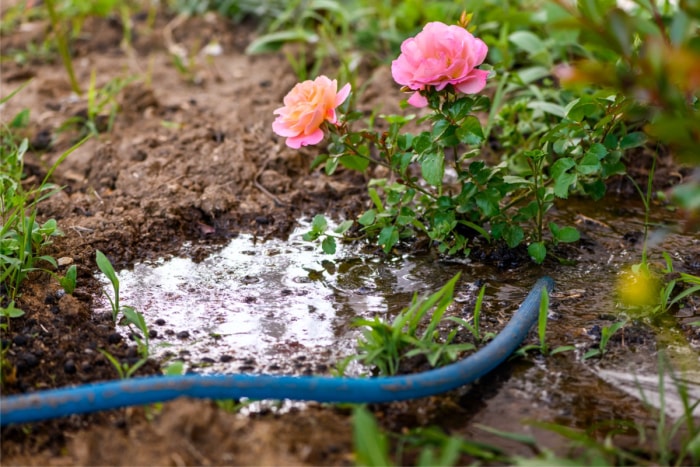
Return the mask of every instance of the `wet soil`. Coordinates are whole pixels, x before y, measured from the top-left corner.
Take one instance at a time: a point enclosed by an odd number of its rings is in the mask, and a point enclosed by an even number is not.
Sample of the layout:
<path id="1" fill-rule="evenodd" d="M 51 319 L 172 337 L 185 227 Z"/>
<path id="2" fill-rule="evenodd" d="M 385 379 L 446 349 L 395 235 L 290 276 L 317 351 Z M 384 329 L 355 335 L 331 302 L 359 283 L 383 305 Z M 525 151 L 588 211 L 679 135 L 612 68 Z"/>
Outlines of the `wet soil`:
<path id="1" fill-rule="evenodd" d="M 322 212 L 339 219 L 355 217 L 367 203 L 363 177 L 343 170 L 332 177 L 307 169 L 318 149 L 290 150 L 271 130 L 272 112 L 297 80 L 282 54 L 249 57 L 242 52 L 255 34 L 255 24 L 237 24 L 212 16 L 179 20 L 162 12 L 152 28 L 144 15 L 134 15 L 131 44 L 123 44 L 123 26 L 117 18 L 87 20 L 73 49 L 77 79 L 85 89 L 94 70 L 98 88 L 115 79 L 135 78 L 114 98 L 119 107 L 112 130 L 86 141 L 59 166 L 51 180 L 65 189 L 40 205 L 40 219 L 55 218 L 63 232 L 45 252 L 63 260 L 60 272 L 70 264 L 78 265 L 78 287 L 73 295 L 66 295 L 50 274 L 35 273 L 26 283 L 16 305 L 27 313 L 13 321 L 1 339 L 10 365 L 3 376 L 3 395 L 112 379 L 118 375 L 99 349 L 132 364 L 138 358 L 134 344 L 115 330 L 110 315 L 100 310 L 101 285 L 95 278 L 95 250 L 102 250 L 118 269 L 179 254 L 186 243 L 190 257 L 198 261 L 240 234 L 252 234 L 259 240 L 287 237 L 299 220 Z M 265 409 L 246 415 L 230 413 L 212 402 L 180 400 L 157 407 L 125 409 L 2 429 L 3 465 L 287 465 L 352 464 L 352 425 L 346 408 L 313 404 L 283 411 Z M 627 418 L 654 423 L 640 402 L 592 376 L 570 375 L 565 355 L 543 361 L 513 360 L 474 386 L 434 398 L 371 407 L 385 429 L 396 431 L 435 424 L 450 432 L 500 446 L 510 454 L 532 454 L 521 445 L 478 430 L 476 424 L 534 435 L 542 444 L 557 450 L 562 444 L 544 431 L 517 423 L 526 418 L 546 419 L 584 428 L 606 419 Z M 30 84 L 1 109 L 3 124 L 24 108 L 30 109 L 30 125 L 23 131 L 33 146 L 26 159 L 27 185 L 40 181 L 50 166 L 81 137 L 79 127 L 65 127 L 66 120 L 87 115 L 86 99 L 73 96 L 62 65 L 31 57 L 22 64 L 10 58 L 47 35 L 48 24 L 35 22 L 2 37 L 2 97 L 30 78 Z M 579 223 L 585 237 L 580 244 L 560 249 L 561 255 L 576 257 L 593 267 L 621 248 L 636 255 L 641 225 L 622 230 L 586 215 L 574 220 L 576 207 L 560 214 Z M 360 104 L 364 110 L 395 111 L 400 96 L 385 66 L 362 73 L 367 87 Z M 546 270 L 531 267 L 522 254 L 490 250 L 473 258 L 503 274 L 501 281 L 535 277 Z M 641 323 L 612 340 L 621 358 L 655 349 L 655 338 Z M 609 313 L 593 310 L 576 318 L 583 339 L 595 345 L 600 326 L 610 322 Z M 698 274 L 697 242 L 687 238 L 678 248 L 683 249 L 682 268 Z M 188 73 L 179 72 L 168 51 L 183 46 L 193 63 Z M 554 318 L 566 316 L 568 303 L 583 302 L 583 294 L 570 292 L 553 304 Z M 568 289 L 593 291 L 585 273 L 572 279 Z M 661 168 L 659 180 L 674 182 L 679 169 L 669 162 Z M 201 49 L 214 40 L 224 49 L 221 56 L 206 57 Z M 527 381 L 545 379 L 561 392 L 529 387 Z M 610 190 L 623 196 L 635 193 L 621 178 Z M 160 363 L 151 360 L 136 375 L 159 373 Z M 559 344 L 565 344 L 571 327 L 559 329 Z M 597 404 L 589 398 L 593 395 L 616 404 Z M 689 326 L 685 330 L 691 340 L 700 339 Z"/>

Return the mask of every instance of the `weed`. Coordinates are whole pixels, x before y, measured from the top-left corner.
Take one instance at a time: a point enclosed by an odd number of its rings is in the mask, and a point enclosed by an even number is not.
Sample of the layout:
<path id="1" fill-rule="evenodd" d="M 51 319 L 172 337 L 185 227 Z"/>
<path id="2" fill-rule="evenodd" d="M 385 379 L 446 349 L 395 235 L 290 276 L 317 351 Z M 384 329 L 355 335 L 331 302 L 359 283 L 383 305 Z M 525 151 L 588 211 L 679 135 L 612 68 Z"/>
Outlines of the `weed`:
<path id="1" fill-rule="evenodd" d="M 66 119 L 58 130 L 63 131 L 69 128 L 77 128 L 79 132 L 79 137 L 85 137 L 96 136 L 102 133 L 111 131 L 115 119 L 119 109 L 119 105 L 116 99 L 117 95 L 129 84 L 136 79 L 132 77 L 125 78 L 117 77 L 109 81 L 103 86 L 99 88 L 96 85 L 96 74 L 93 69 L 91 76 L 86 98 L 86 108 L 84 114 L 79 115 Z"/>
<path id="2" fill-rule="evenodd" d="M 355 321 L 353 325 L 367 327 L 358 341 L 358 355 L 354 358 L 368 366 L 377 368 L 381 375 L 395 375 L 398 371 L 402 360 L 423 354 L 431 366 L 437 366 L 454 361 L 464 351 L 472 350 L 476 347 L 470 343 L 456 344 L 452 343 L 457 334 L 457 329 L 452 330 L 440 343 L 437 328 L 452 300 L 454 286 L 461 275 L 457 275 L 438 291 L 426 298 L 418 299 L 417 294 L 413 298 L 410 306 L 403 309 L 390 324 L 375 316 L 373 320 L 363 319 Z M 418 335 L 422 320 L 432 310 L 430 320 L 420 336 Z"/>
<path id="3" fill-rule="evenodd" d="M 655 426 L 656 444 L 653 449 L 644 448 L 650 445 L 644 425 L 621 420 L 611 420 L 599 425 L 595 425 L 584 431 L 548 422 L 528 422 L 529 425 L 554 432 L 569 440 L 573 448 L 577 448 L 581 452 L 579 460 L 588 465 L 619 465 L 623 464 L 640 465 L 696 465 L 700 459 L 700 428 L 693 414 L 700 401 L 691 401 L 685 383 L 673 373 L 664 352 L 659 352 L 659 389 L 660 403 L 657 422 Z M 680 396 L 683 407 L 683 414 L 669 426 L 666 419 L 665 406 L 665 382 L 669 375 Z M 633 450 L 620 447 L 615 444 L 615 435 L 637 436 L 637 448 Z M 540 451 L 536 463 L 546 459 L 556 463 L 565 461 L 546 451 Z M 606 433 L 602 441 L 595 434 L 599 431 Z M 646 402 L 644 391 L 640 388 L 642 399 Z"/>
<path id="4" fill-rule="evenodd" d="M 132 330 L 132 335 L 137 344 L 138 353 L 146 360 L 150 354 L 150 347 L 149 330 L 145 322 L 143 314 L 128 306 L 122 306 L 121 311 L 129 328 L 135 327 L 136 331 Z"/>
<path id="5" fill-rule="evenodd" d="M 586 352 L 583 356 L 583 360 L 585 360 L 594 357 L 602 357 L 606 353 L 607 349 L 607 345 L 610 338 L 619 330 L 625 326 L 626 321 L 620 321 L 613 324 L 606 326 L 601 329 L 601 336 L 598 348 L 591 349 Z"/>
<path id="6" fill-rule="evenodd" d="M 484 284 L 480 290 L 475 304 L 472 324 L 462 318 L 454 317 L 448 317 L 447 319 L 463 326 L 471 333 L 476 342 L 480 342 L 485 341 L 494 337 L 494 333 L 488 333 L 482 336 L 480 329 L 480 323 L 481 309 L 486 287 Z"/>
<path id="7" fill-rule="evenodd" d="M 42 249 L 51 244 L 51 238 L 62 234 L 55 220 L 51 219 L 41 222 L 37 220 L 37 204 L 57 193 L 61 189 L 49 181 L 57 167 L 76 149 L 86 140 L 82 140 L 63 153 L 49 169 L 38 187 L 25 189 L 22 184 L 24 173 L 24 158 L 29 149 L 28 139 L 23 139 L 17 144 L 12 133 L 13 128 L 21 124 L 23 111 L 11 121 L 11 127 L 0 127 L 0 215 L 0 283 L 6 289 L 11 300 L 17 297 L 20 286 L 31 272 L 47 270 L 42 265 L 47 264 L 55 269 L 57 265 L 53 257 L 41 254 Z M 24 87 L 27 83 L 0 101 L 0 106 Z"/>
<path id="8" fill-rule="evenodd" d="M 129 327 L 131 331 L 131 335 L 136 342 L 138 351 L 141 356 L 144 363 L 148 358 L 150 354 L 150 349 L 149 330 L 142 313 L 127 305 L 121 305 L 119 297 L 120 291 L 120 284 L 119 279 L 110 261 L 100 250 L 96 250 L 96 262 L 101 272 L 105 275 L 112 285 L 113 296 L 111 296 L 105 291 L 103 291 L 109 302 L 113 321 L 116 323 L 119 321 Z M 121 313 L 123 320 L 118 319 Z M 125 371 L 129 370 L 128 366 Z"/>
<path id="9" fill-rule="evenodd" d="M 15 307 L 15 301 L 13 300 L 5 307 L 0 306 L 0 318 L 3 318 L 3 322 L 0 322 L 0 329 L 9 329 L 11 319 L 20 317 L 24 315 L 24 311 Z"/>
<path id="10" fill-rule="evenodd" d="M 539 344 L 529 344 L 522 347 L 515 352 L 515 355 L 525 356 L 530 350 L 536 350 L 543 355 L 553 355 L 561 352 L 575 350 L 574 346 L 568 345 L 560 346 L 550 351 L 549 346 L 546 341 L 546 335 L 548 315 L 549 305 L 549 295 L 546 289 L 542 288 L 538 318 L 538 332 Z"/>
<path id="11" fill-rule="evenodd" d="M 114 356 L 110 353 L 102 349 L 98 349 L 112 365 L 118 373 L 120 379 L 127 379 L 132 377 L 138 369 L 142 367 L 148 360 L 147 358 L 142 358 L 136 361 L 133 365 L 126 361 L 125 362 L 121 362 Z"/>
<path id="12" fill-rule="evenodd" d="M 122 310 L 119 301 L 119 279 L 110 261 L 100 250 L 96 250 L 96 263 L 101 272 L 105 275 L 110 282 L 112 286 L 114 298 L 105 292 L 105 294 L 110 304 L 113 321 L 116 323 L 119 315 Z"/>
<path id="13" fill-rule="evenodd" d="M 355 459 L 356 465 L 373 466 L 388 466 L 392 465 L 388 453 L 389 445 L 386 435 L 382 433 L 372 414 L 364 406 L 357 406 L 353 411 L 353 435 Z"/>
<path id="14" fill-rule="evenodd" d="M 77 265 L 72 265 L 68 267 L 63 277 L 59 277 L 59 282 L 61 286 L 68 295 L 73 294 L 76 287 L 77 281 Z"/>
<path id="15" fill-rule="evenodd" d="M 363 406 L 354 406 L 353 411 L 353 436 L 355 461 L 356 465 L 371 466 L 409 465 L 428 466 L 449 466 L 456 465 L 462 455 L 467 455 L 474 459 L 490 462 L 504 461 L 508 459 L 501 450 L 488 444 L 476 442 L 455 436 L 449 436 L 437 427 L 419 428 L 405 431 L 401 434 L 389 433 L 384 432 L 378 425 L 373 415 Z M 409 455 L 416 458 L 410 464 L 406 461 Z M 391 446 L 396 446 L 392 455 Z M 397 461 L 392 463 L 392 458 Z"/>

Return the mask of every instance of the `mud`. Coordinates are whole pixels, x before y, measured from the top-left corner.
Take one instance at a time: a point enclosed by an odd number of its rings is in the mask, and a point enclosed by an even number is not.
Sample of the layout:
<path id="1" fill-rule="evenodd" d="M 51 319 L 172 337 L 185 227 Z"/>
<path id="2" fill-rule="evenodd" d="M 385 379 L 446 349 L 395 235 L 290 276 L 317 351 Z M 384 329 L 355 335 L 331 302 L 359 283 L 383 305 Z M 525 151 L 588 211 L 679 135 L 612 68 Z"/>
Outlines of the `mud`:
<path id="1" fill-rule="evenodd" d="M 151 29 L 142 15 L 134 15 L 132 43 L 123 45 L 123 26 L 117 18 L 87 21 L 73 51 L 78 80 L 85 88 L 94 70 L 98 88 L 115 79 L 135 78 L 114 98 L 118 108 L 112 129 L 78 147 L 56 171 L 52 180 L 65 188 L 40 206 L 40 219 L 56 218 L 65 235 L 56 238 L 46 253 L 78 266 L 78 288 L 72 296 L 65 295 L 51 275 L 33 274 L 16 303 L 27 315 L 13 320 L 2 342 L 13 368 L 4 377 L 3 395 L 117 378 L 116 373 L 99 349 L 128 362 L 137 359 L 134 344 L 118 332 L 100 302 L 102 285 L 96 277 L 95 250 L 103 250 L 118 270 L 185 254 L 198 263 L 240 235 L 250 235 L 258 241 L 287 238 L 300 220 L 321 212 L 337 219 L 354 218 L 367 203 L 362 175 L 342 171 L 332 177 L 307 169 L 318 149 L 289 150 L 271 131 L 272 112 L 297 80 L 282 54 L 250 57 L 242 53 L 255 33 L 255 24 L 234 24 L 212 16 L 179 21 L 163 12 Z M 621 196 L 608 204 L 570 203 L 553 214 L 562 220 L 577 223 L 584 236 L 579 244 L 560 248 L 556 254 L 579 261 L 575 268 L 549 262 L 543 267 L 534 266 L 519 252 L 490 251 L 477 253 L 470 262 L 434 262 L 444 269 L 467 269 L 490 284 L 487 295 L 487 327 L 498 330 L 535 278 L 547 272 L 561 284 L 551 303 L 550 345 L 576 344 L 578 350 L 550 357 L 513 360 L 475 385 L 434 398 L 371 407 L 383 427 L 396 432 L 435 424 L 450 433 L 493 444 L 512 454 L 532 455 L 526 447 L 477 429 L 478 423 L 502 430 L 533 434 L 543 446 L 567 453 L 562 441 L 546 432 L 520 423 L 526 419 L 546 420 L 584 428 L 609 419 L 632 419 L 653 428 L 657 417 L 636 398 L 599 379 L 591 368 L 596 362 L 582 364 L 577 358 L 600 339 L 600 328 L 617 320 L 611 286 L 621 265 L 638 260 L 643 217 L 629 185 L 622 179 L 614 181 L 610 191 Z M 348 409 L 314 404 L 282 411 L 267 407 L 244 414 L 230 413 L 212 402 L 180 400 L 157 407 L 126 409 L 2 429 L 3 465 L 286 465 L 353 464 L 352 427 Z M 22 64 L 10 58 L 47 34 L 47 24 L 33 23 L 2 38 L 1 96 L 31 78 L 30 84 L 1 109 L 4 123 L 22 109 L 30 109 L 30 125 L 23 131 L 34 147 L 26 158 L 27 185 L 38 182 L 57 158 L 81 138 L 80 128 L 64 125 L 71 117 L 87 115 L 86 99 L 73 96 L 62 65 L 32 56 Z M 599 365 L 652 368 L 658 346 L 652 325 L 635 320 L 610 342 L 611 355 Z M 367 87 L 362 108 L 394 110 L 400 96 L 384 66 L 360 76 Z M 670 233 L 655 246 L 674 252 L 678 270 L 699 274 L 698 236 Z M 679 311 L 678 333 L 696 353 L 700 335 L 688 322 L 699 313 L 697 298 Z M 194 60 L 188 74 L 178 72 L 167 50 L 182 46 Z M 682 227 L 682 220 L 656 206 L 656 221 Z M 678 179 L 667 175 L 681 172 L 666 160 L 658 179 L 664 184 Z M 214 39 L 223 47 L 222 56 L 208 57 L 199 52 Z M 140 375 L 159 373 L 161 363 L 153 361 L 136 372 Z M 416 461 L 410 452 L 401 462 Z M 459 463 L 472 461 L 466 454 Z"/>

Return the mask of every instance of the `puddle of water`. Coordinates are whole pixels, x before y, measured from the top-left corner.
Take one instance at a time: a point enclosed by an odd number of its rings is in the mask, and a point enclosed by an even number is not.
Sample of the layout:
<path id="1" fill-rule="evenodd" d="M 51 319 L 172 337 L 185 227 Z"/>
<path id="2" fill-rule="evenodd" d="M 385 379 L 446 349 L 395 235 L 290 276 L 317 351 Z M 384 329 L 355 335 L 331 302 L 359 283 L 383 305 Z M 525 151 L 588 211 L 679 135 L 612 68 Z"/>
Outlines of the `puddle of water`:
<path id="1" fill-rule="evenodd" d="M 625 240 L 629 233 L 638 236 L 643 227 L 639 207 L 594 204 L 571 202 L 556 214 L 558 224 L 576 224 L 584 236 L 574 266 L 555 265 L 502 270 L 467 260 L 444 261 L 435 256 L 377 257 L 340 245 L 337 254 L 328 257 L 300 237 L 308 227 L 302 226 L 286 241 L 272 240 L 257 244 L 251 236 L 242 235 L 199 264 L 180 257 L 155 264 L 138 264 L 131 270 L 121 272 L 122 302 L 133 306 L 144 314 L 149 328 L 157 330 L 160 338 L 153 340 L 156 358 L 182 358 L 197 371 L 229 373 L 248 372 L 322 374 L 343 357 L 354 353 L 359 330 L 350 325 L 356 318 L 383 315 L 389 318 L 409 303 L 413 294 L 425 295 L 437 290 L 458 272 L 462 273 L 451 312 L 469 319 L 480 283 L 488 285 L 481 319 L 497 329 L 503 325 L 539 276 L 549 274 L 558 284 L 552 299 L 547 339 L 551 349 L 561 345 L 576 345 L 574 352 L 520 364 L 516 372 L 489 390 L 474 388 L 477 405 L 472 421 L 510 431 L 520 418 L 505 415 L 503 409 L 526 418 L 548 420 L 583 428 L 603 420 L 645 417 L 638 387 L 627 383 L 637 375 L 650 402 L 654 400 L 657 365 L 656 349 L 678 347 L 686 351 L 684 371 L 698 368 L 697 342 L 676 339 L 670 347 L 660 331 L 641 331 L 639 326 L 627 330 L 621 343 L 609 343 L 610 353 L 601 360 L 582 361 L 582 355 L 597 343 L 601 328 L 621 319 L 615 299 L 615 280 L 620 271 L 641 258 L 641 243 Z M 659 262 L 662 250 L 670 252 L 680 270 L 688 252 L 698 251 L 700 238 L 672 233 L 656 237 L 651 259 Z M 666 407 L 675 417 L 678 408 L 673 391 L 668 392 Z M 662 212 L 655 221 L 661 224 L 673 222 Z M 697 312 L 685 310 L 684 319 L 697 319 Z M 352 375 L 367 371 L 357 365 L 347 371 Z M 696 381 L 690 398 L 700 397 Z M 463 426 L 469 419 L 453 423 Z M 537 342 L 534 331 L 530 342 Z"/>
<path id="2" fill-rule="evenodd" d="M 691 405 L 700 399 L 700 373 L 683 373 L 677 381 L 665 375 L 663 383 L 657 374 L 640 374 L 621 371 L 597 369 L 596 373 L 598 377 L 633 397 L 637 398 L 664 412 L 669 416 L 675 419 L 681 418 L 686 412 L 680 385 L 684 388 L 686 400 Z M 696 405 L 691 411 L 694 417 L 700 415 L 700 406 Z"/>
<path id="3" fill-rule="evenodd" d="M 463 274 L 456 297 L 456 307 L 473 300 L 482 267 L 460 262 L 437 262 L 435 257 L 408 257 L 383 258 L 364 255 L 341 245 L 334 256 L 325 255 L 315 246 L 300 238 L 308 228 L 302 227 L 293 232 L 288 241 L 272 240 L 260 244 L 248 235 L 240 235 L 224 248 L 198 264 L 186 258 L 175 258 L 155 264 L 137 264 L 130 270 L 120 271 L 120 301 L 143 313 L 149 328 L 158 332 L 158 338 L 152 340 L 155 358 L 182 358 L 202 372 L 223 372 L 256 371 L 298 373 L 324 373 L 333 363 L 354 352 L 359 330 L 350 324 L 358 317 L 392 314 L 408 305 L 414 293 L 424 295 L 436 291 L 458 272 Z M 526 287 L 504 283 L 495 292 L 495 298 L 514 307 L 527 292 Z M 361 372 L 359 366 L 350 367 L 350 374 Z"/>

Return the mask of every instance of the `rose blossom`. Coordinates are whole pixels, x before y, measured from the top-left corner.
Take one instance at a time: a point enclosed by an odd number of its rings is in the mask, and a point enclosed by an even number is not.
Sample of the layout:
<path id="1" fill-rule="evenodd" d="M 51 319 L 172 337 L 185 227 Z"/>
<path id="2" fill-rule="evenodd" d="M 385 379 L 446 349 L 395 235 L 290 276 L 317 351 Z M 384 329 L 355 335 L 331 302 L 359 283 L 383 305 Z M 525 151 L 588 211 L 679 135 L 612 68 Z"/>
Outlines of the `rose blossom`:
<path id="1" fill-rule="evenodd" d="M 284 98 L 284 107 L 276 109 L 273 113 L 278 115 L 272 126 L 274 133 L 287 138 L 286 142 L 287 146 L 297 149 L 302 146 L 318 144 L 323 138 L 324 134 L 320 127 L 325 120 L 334 125 L 337 121 L 336 108 L 345 101 L 350 92 L 350 84 L 346 84 L 339 92 L 337 82 L 325 76 L 319 76 L 314 81 L 308 80 L 297 84 Z"/>
<path id="2" fill-rule="evenodd" d="M 488 71 L 476 69 L 485 59 L 488 49 L 487 45 L 480 39 L 476 38 L 463 27 L 454 25 L 449 26 L 440 22 L 427 23 L 422 31 L 413 38 L 409 38 L 402 43 L 401 53 L 397 59 L 392 62 L 392 76 L 397 83 L 416 91 L 424 90 L 429 86 L 434 86 L 436 90 L 440 91 L 450 84 L 459 92 L 470 94 L 479 92 L 485 87 Z M 417 107 L 424 107 L 428 105 L 428 100 L 417 91 L 407 102 Z"/>

